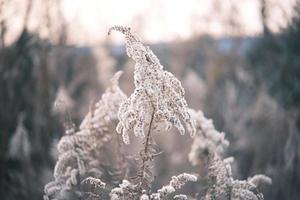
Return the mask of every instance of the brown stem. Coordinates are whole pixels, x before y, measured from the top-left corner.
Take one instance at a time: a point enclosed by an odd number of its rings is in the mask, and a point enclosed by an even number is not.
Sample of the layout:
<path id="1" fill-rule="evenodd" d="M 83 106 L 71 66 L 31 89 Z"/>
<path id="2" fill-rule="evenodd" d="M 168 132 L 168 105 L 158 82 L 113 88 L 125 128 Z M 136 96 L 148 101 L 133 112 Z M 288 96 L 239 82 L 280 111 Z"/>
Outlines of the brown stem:
<path id="1" fill-rule="evenodd" d="M 142 186 L 144 182 L 144 177 L 145 173 L 146 163 L 149 159 L 148 154 L 147 156 L 148 152 L 149 141 L 150 139 L 151 129 L 154 117 L 155 111 L 155 109 L 153 105 L 152 104 L 153 110 L 153 112 L 152 113 L 150 122 L 149 127 L 145 141 L 144 148 L 144 155 L 142 155 L 142 164 L 140 172 L 141 173 L 140 177 L 140 181 L 141 185 Z"/>

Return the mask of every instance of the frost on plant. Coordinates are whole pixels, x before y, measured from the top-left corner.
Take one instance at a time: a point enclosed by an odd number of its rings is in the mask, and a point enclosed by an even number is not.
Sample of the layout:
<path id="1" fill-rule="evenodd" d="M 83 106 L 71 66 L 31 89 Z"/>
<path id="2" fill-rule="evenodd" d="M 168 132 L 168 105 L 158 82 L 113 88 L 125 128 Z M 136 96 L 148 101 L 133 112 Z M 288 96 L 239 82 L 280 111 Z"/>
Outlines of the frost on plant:
<path id="1" fill-rule="evenodd" d="M 197 181 L 197 177 L 194 175 L 189 174 L 185 173 L 184 173 L 177 176 L 173 176 L 170 182 L 167 186 L 164 186 L 160 189 L 159 189 L 157 194 L 155 195 L 159 197 L 159 199 L 164 199 L 168 197 L 172 194 L 177 190 L 182 188 L 187 182 L 195 182 Z"/>
<path id="2" fill-rule="evenodd" d="M 216 130 L 211 119 L 205 118 L 203 112 L 189 109 L 184 98 L 184 91 L 180 82 L 171 73 L 164 71 L 157 58 L 149 48 L 144 46 L 137 37 L 131 33 L 129 27 L 115 26 L 108 31 L 116 30 L 125 34 L 127 53 L 136 63 L 134 74 L 135 90 L 128 99 L 119 87 L 118 82 L 121 72 L 116 73 L 111 81 L 111 85 L 102 96 L 101 100 L 92 106 L 82 122 L 78 131 L 73 123 L 66 124 L 66 133 L 58 143 L 58 159 L 54 171 L 54 180 L 45 186 L 45 200 L 52 199 L 70 199 L 74 200 L 82 199 L 141 200 L 185 200 L 198 198 L 197 194 L 179 194 L 180 190 L 188 182 L 197 182 L 197 176 L 185 173 L 172 177 L 169 183 L 157 190 L 153 190 L 153 178 L 151 163 L 154 157 L 160 154 L 152 136 L 152 131 L 161 131 L 168 130 L 171 126 L 175 126 L 181 134 L 185 133 L 184 124 L 192 137 L 196 135 L 193 140 L 189 157 L 190 162 L 194 165 L 205 163 L 208 170 L 206 195 L 202 195 L 201 200 L 259 200 L 263 199 L 262 193 L 258 191 L 258 184 L 263 183 L 271 183 L 271 179 L 263 175 L 256 175 L 246 180 L 237 180 L 233 178 L 230 164 L 235 160 L 231 157 L 222 160 L 221 155 L 230 144 L 225 138 L 225 134 Z M 117 159 L 121 151 L 107 152 L 124 143 L 129 144 L 129 135 L 130 131 L 143 139 L 143 145 L 135 164 L 136 176 L 130 178 L 128 171 L 125 158 Z M 107 165 L 104 158 L 109 160 Z M 115 133 L 122 133 L 122 137 Z"/>
<path id="3" fill-rule="evenodd" d="M 112 30 L 116 30 L 121 32 L 125 35 L 125 39 L 127 51 L 127 55 L 133 59 L 136 62 L 134 74 L 134 79 L 135 89 L 132 95 L 127 100 L 122 103 L 119 110 L 118 117 L 120 121 L 117 127 L 117 131 L 122 134 L 124 142 L 127 144 L 129 143 L 129 132 L 133 131 L 136 136 L 145 137 L 145 130 L 148 130 L 152 121 L 152 130 L 160 131 L 164 129 L 167 130 L 173 125 L 177 128 L 182 135 L 186 132 L 182 124 L 184 121 L 191 136 L 194 136 L 195 130 L 193 122 L 187 108 L 187 104 L 184 98 L 184 90 L 179 80 L 176 79 L 171 73 L 164 70 L 158 59 L 150 49 L 142 44 L 138 37 L 131 33 L 130 28 L 119 26 L 114 26 L 109 31 L 109 35 Z"/>
<path id="4" fill-rule="evenodd" d="M 175 195 L 173 199 L 176 200 L 187 200 L 188 199 L 186 195 L 180 194 L 179 195 Z"/>
<path id="5" fill-rule="evenodd" d="M 140 200 L 163 200 L 174 199 L 185 199 L 186 195 L 180 194 L 182 195 L 174 195 L 175 192 L 180 189 L 188 182 L 196 182 L 198 178 L 194 175 L 184 173 L 177 176 L 173 176 L 169 184 L 159 189 L 158 189 L 156 193 L 146 193 L 146 191 L 142 191 L 142 194 L 139 193 L 139 188 L 135 185 L 126 180 L 122 180 L 124 181 L 119 185 L 119 187 L 112 189 L 110 193 L 111 200 L 127 199 Z"/>
<path id="6" fill-rule="evenodd" d="M 111 200 L 128 199 L 138 199 L 136 198 L 138 195 L 138 191 L 135 185 L 126 180 L 122 180 L 124 181 L 120 184 L 119 183 L 119 187 L 117 187 L 111 190 L 110 195 Z"/>
<path id="7" fill-rule="evenodd" d="M 205 200 L 220 200 L 224 199 L 239 200 L 263 200 L 263 194 L 257 189 L 258 183 L 264 183 L 271 184 L 271 179 L 264 175 L 256 175 L 252 178 L 248 178 L 248 180 L 237 180 L 232 177 L 231 168 L 231 163 L 234 159 L 226 159 L 222 160 L 217 154 L 210 154 L 208 160 L 208 171 L 209 169 L 208 175 L 211 185 L 204 199 Z"/>
<path id="8" fill-rule="evenodd" d="M 221 200 L 225 199 L 238 200 L 263 200 L 263 195 L 258 190 L 257 186 L 259 182 L 271 184 L 271 179 L 264 175 L 256 175 L 252 178 L 250 178 L 246 181 L 233 179 L 231 169 L 231 164 L 234 160 L 233 156 L 222 160 L 220 156 L 225 151 L 229 144 L 229 143 L 225 138 L 225 134 L 216 130 L 211 119 L 206 118 L 201 110 L 197 112 L 191 109 L 190 112 L 193 119 L 194 119 L 197 132 L 197 135 L 194 139 L 189 156 L 190 162 L 194 165 L 198 165 L 201 163 L 206 163 L 208 170 L 209 188 L 205 197 L 204 200 Z"/>
<path id="9" fill-rule="evenodd" d="M 208 156 L 209 154 L 214 153 L 220 154 L 221 153 L 228 147 L 229 143 L 225 138 L 225 134 L 223 132 L 221 133 L 215 129 L 214 125 L 212 120 L 206 118 L 201 110 L 197 111 L 190 109 L 190 112 L 193 119 L 194 119 L 197 132 L 197 136 L 195 137 L 189 154 L 189 158 L 190 162 L 194 165 L 196 165 L 202 162 L 204 158 Z"/>
<path id="10" fill-rule="evenodd" d="M 45 193 L 44 199 L 81 199 L 84 195 L 89 194 L 98 195 L 91 193 L 85 193 L 81 191 L 81 186 L 85 184 L 89 184 L 98 190 L 102 191 L 106 184 L 101 179 L 104 173 L 101 169 L 102 162 L 100 164 L 97 155 L 101 150 L 105 143 L 108 143 L 114 136 L 113 128 L 117 118 L 116 113 L 120 104 L 126 97 L 125 95 L 118 86 L 118 80 L 122 72 L 117 72 L 111 81 L 112 85 L 105 92 L 102 96 L 101 100 L 93 107 L 84 119 L 80 127 L 79 131 L 76 131 L 74 125 L 69 125 L 66 129 L 66 135 L 62 137 L 58 144 L 58 149 L 59 157 L 54 170 L 54 176 L 55 180 L 47 184 L 44 189 Z M 102 198 L 105 196 L 105 192 L 103 192 L 97 197 Z"/>

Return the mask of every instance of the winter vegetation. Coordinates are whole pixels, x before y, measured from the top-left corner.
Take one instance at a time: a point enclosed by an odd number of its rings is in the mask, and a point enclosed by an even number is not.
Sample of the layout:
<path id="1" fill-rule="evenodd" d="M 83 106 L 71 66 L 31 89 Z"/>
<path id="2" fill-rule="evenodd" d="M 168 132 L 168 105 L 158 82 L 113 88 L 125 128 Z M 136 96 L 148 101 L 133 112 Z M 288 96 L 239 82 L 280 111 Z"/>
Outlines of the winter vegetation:
<path id="1" fill-rule="evenodd" d="M 59 157 L 54 169 L 54 181 L 46 184 L 44 199 L 110 199 L 114 200 L 123 199 L 151 199 L 155 200 L 166 199 L 191 199 L 196 198 L 195 194 L 184 194 L 174 195 L 188 182 L 197 182 L 197 175 L 189 174 L 185 172 L 172 178 L 168 185 L 163 186 L 155 192 L 152 191 L 152 184 L 154 175 L 151 168 L 151 162 L 159 154 L 153 146 L 155 142 L 152 135 L 155 131 L 157 134 L 166 132 L 174 125 L 182 136 L 185 131 L 181 121 L 185 122 L 186 126 L 194 140 L 189 157 L 191 162 L 196 165 L 200 162 L 206 162 L 208 170 L 208 177 L 210 184 L 204 199 L 208 200 L 217 199 L 242 199 L 248 200 L 264 199 L 262 194 L 257 188 L 259 182 L 271 184 L 271 179 L 263 175 L 256 175 L 246 181 L 235 180 L 232 176 L 230 163 L 233 159 L 221 159 L 220 154 L 227 149 L 229 144 L 224 135 L 216 130 L 211 119 L 205 118 L 201 110 L 197 112 L 189 108 L 184 98 L 184 90 L 179 80 L 175 78 L 173 74 L 164 70 L 158 59 L 149 48 L 144 46 L 128 27 L 114 26 L 109 30 L 109 34 L 114 30 L 119 31 L 125 35 L 127 55 L 136 61 L 134 75 L 135 89 L 132 95 L 127 98 L 118 85 L 118 80 L 122 72 L 117 72 L 111 80 L 111 85 L 102 96 L 99 102 L 93 105 L 81 124 L 77 132 L 71 121 L 66 126 L 65 136 L 62 137 L 57 146 Z M 126 157 L 123 152 L 117 151 L 120 155 L 115 155 L 116 158 L 120 157 L 119 162 L 111 163 L 105 169 L 101 169 L 103 154 L 108 154 L 105 150 L 105 146 L 115 140 L 116 147 L 110 145 L 107 149 L 115 148 L 120 149 L 120 144 L 117 133 L 121 134 L 124 145 L 130 145 L 130 132 L 142 140 L 142 149 L 139 153 L 136 164 L 138 169 L 135 177 L 127 177 L 126 173 L 128 165 L 124 165 Z M 109 174 L 104 172 L 109 169 Z M 88 191 L 84 185 L 88 185 Z M 114 180 L 113 176 L 119 177 Z"/>
<path id="2" fill-rule="evenodd" d="M 258 0 L 253 8 L 247 6 L 250 1 L 229 1 L 213 0 L 210 7 L 205 7 L 205 3 L 193 4 L 195 11 L 190 20 L 191 28 L 181 27 L 184 15 L 192 1 L 180 3 L 176 1 L 155 1 L 135 16 L 127 24 L 125 13 L 127 6 L 138 9 L 144 4 L 133 1 L 114 6 L 114 11 L 103 0 L 95 1 L 104 8 L 100 10 L 93 7 L 93 0 L 89 0 L 84 4 L 80 1 L 70 1 L 75 8 L 78 3 L 88 6 L 79 10 L 90 15 L 98 23 L 94 30 L 95 38 L 90 37 L 88 30 L 81 27 L 80 14 L 70 21 L 67 0 L 0 0 L 0 192 L 2 200 L 97 200 L 101 199 L 122 200 L 199 200 L 276 200 L 300 198 L 300 83 L 300 4 L 298 0 Z M 187 33 L 188 37 L 173 37 L 165 35 L 158 41 L 149 39 L 151 35 L 157 37 L 163 32 L 180 29 L 180 33 Z M 246 33 L 255 20 L 261 27 L 261 31 L 254 34 Z M 259 18 L 245 19 L 245 7 L 249 12 L 256 11 Z M 201 29 L 224 30 L 217 36 Z M 173 13 L 171 28 L 163 18 Z M 93 11 L 106 15 L 103 19 L 97 18 Z M 112 26 L 118 17 L 122 18 L 120 25 Z M 283 22 L 278 29 L 274 28 L 278 21 Z M 111 13 L 107 22 L 106 10 Z M 178 7 L 183 12 L 177 13 Z M 151 21 L 155 18 L 162 21 Z"/>

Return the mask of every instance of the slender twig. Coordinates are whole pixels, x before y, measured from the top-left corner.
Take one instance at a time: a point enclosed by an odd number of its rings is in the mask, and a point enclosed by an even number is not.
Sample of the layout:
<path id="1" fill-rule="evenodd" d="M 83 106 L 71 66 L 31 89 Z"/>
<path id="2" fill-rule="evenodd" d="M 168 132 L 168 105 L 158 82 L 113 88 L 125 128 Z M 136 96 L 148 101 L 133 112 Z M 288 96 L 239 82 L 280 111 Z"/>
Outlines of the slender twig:
<path id="1" fill-rule="evenodd" d="M 150 122 L 149 127 L 145 141 L 144 146 L 144 155 L 142 155 L 142 164 L 140 172 L 141 173 L 140 176 L 140 182 L 141 186 L 143 185 L 144 181 L 144 177 L 145 173 L 146 163 L 149 159 L 148 152 L 149 143 L 151 135 L 151 129 L 154 117 L 155 112 L 155 108 L 156 107 L 152 106 L 153 107 L 153 111 L 152 113 Z"/>

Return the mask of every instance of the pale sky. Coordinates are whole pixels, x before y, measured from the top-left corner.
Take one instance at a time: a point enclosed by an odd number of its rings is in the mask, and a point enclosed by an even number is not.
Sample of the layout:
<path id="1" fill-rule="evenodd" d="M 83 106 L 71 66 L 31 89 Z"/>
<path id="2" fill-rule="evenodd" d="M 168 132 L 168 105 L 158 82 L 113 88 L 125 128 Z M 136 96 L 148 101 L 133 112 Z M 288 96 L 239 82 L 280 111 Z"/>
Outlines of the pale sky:
<path id="1" fill-rule="evenodd" d="M 240 25 L 239 31 L 233 34 L 254 35 L 259 34 L 262 30 L 259 9 L 259 0 L 61 0 L 62 11 L 68 24 L 69 32 L 69 42 L 80 45 L 96 45 L 107 37 L 106 33 L 109 27 L 113 25 L 125 25 L 130 26 L 146 41 L 151 42 L 168 41 L 176 39 L 185 39 L 190 37 L 194 34 L 211 34 L 217 37 L 232 34 L 228 25 L 229 15 Z M 296 0 L 269 0 L 270 4 L 270 28 L 275 31 L 285 24 L 285 15 L 289 17 L 291 14 L 291 6 Z M 39 20 L 44 15 L 42 7 L 45 1 L 41 0 L 32 0 L 35 4 L 30 20 L 30 28 L 34 30 L 42 30 Z M 10 0 L 11 2 L 15 1 L 17 6 L 13 6 L 13 9 L 17 10 L 11 19 L 13 21 L 12 26 L 13 33 L 17 33 L 17 29 L 22 24 L 18 18 L 22 18 L 22 12 L 25 6 L 20 1 L 14 0 Z M 113 41 L 120 41 L 120 36 L 113 34 Z M 232 16 L 233 9 L 237 12 Z"/>

